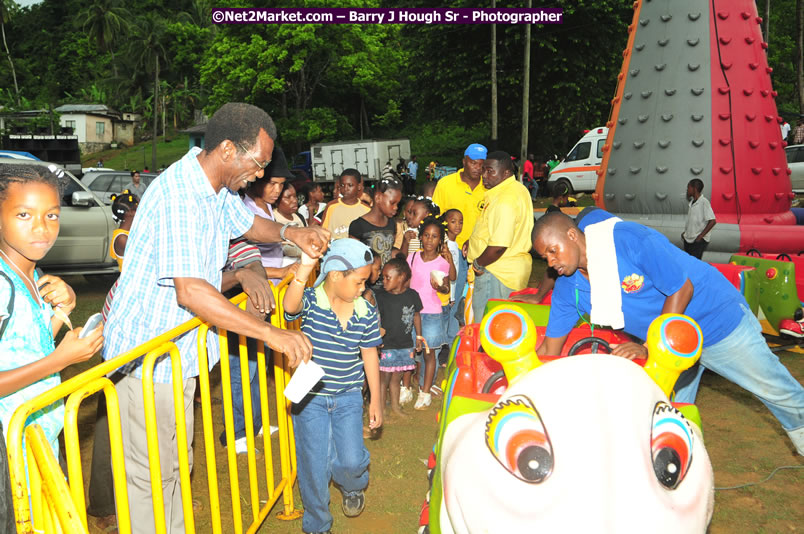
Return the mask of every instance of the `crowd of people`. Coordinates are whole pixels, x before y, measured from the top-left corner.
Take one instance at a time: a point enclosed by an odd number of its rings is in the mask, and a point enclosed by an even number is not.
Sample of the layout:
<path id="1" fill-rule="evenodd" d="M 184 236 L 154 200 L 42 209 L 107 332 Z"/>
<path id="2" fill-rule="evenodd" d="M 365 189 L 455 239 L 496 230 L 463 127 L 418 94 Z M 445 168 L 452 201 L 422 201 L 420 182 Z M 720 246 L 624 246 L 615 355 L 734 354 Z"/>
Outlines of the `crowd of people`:
<path id="1" fill-rule="evenodd" d="M 715 370 L 758 396 L 779 419 L 800 453 L 804 453 L 804 389 L 766 348 L 741 295 L 700 260 L 715 221 L 699 179 L 689 183 L 690 216 L 684 232 L 685 254 L 656 232 L 598 210 L 585 211 L 575 220 L 560 212 L 569 201 L 569 190 L 555 188 L 547 214 L 534 224 L 532 196 L 544 186 L 548 166 L 529 154 L 518 180 L 511 156 L 476 143 L 467 146 L 459 170 L 438 180 L 426 180 L 419 196 L 410 195 L 402 170 L 415 177 L 418 171 L 415 155 L 398 173 L 387 165 L 380 180 L 369 189 L 356 169 L 345 169 L 334 183 L 333 199 L 326 204 L 320 183 L 294 183 L 271 117 L 253 105 L 227 103 L 208 122 L 205 149 L 193 148 L 144 190 L 136 172 L 128 189 L 113 199 L 112 211 L 120 224 L 109 247 L 122 270 L 104 305 L 104 326 L 86 335 L 71 327 L 57 347 L 53 340 L 76 305 L 75 292 L 60 278 L 41 274 L 35 267 L 57 238 L 60 186 L 57 168 L 0 165 L 0 349 L 14 357 L 0 359 L 0 423 L 5 429 L 16 406 L 59 383 L 59 370 L 101 351 L 105 360 L 116 357 L 196 316 L 229 333 L 229 354 L 220 355 L 214 331 L 208 333 L 206 354 L 200 354 L 194 335 L 179 336 L 183 401 L 191 467 L 196 382 L 201 364 L 212 369 L 223 356 L 229 364 L 235 442 L 231 444 L 239 454 L 247 450 L 238 336 L 247 337 L 254 428 L 262 432 L 256 350 L 259 345 L 286 355 L 292 368 L 311 359 L 324 369 L 324 378 L 293 408 L 299 483 L 304 509 L 303 532 L 329 532 L 331 525 L 329 481 L 341 489 L 343 514 L 353 518 L 364 510 L 370 458 L 363 441 L 390 421 L 403 422 L 407 405 L 425 411 L 441 392 L 435 378 L 461 325 L 482 316 L 489 300 L 505 298 L 528 287 L 534 251 L 546 259 L 552 274 L 545 277 L 534 301 L 554 289 L 548 332 L 538 352 L 557 355 L 580 313 L 591 313 L 594 322 L 620 328 L 642 340 L 650 320 L 665 311 L 684 312 L 698 321 L 705 334 L 702 364 L 683 380 L 679 395 L 692 403 L 703 368 Z M 152 518 L 151 486 L 144 412 L 142 358 L 122 366 L 112 377 L 119 400 L 131 517 Z M 166 523 L 170 532 L 184 532 L 171 366 L 168 358 L 160 358 L 153 369 Z M 114 525 L 115 507 L 104 401 L 99 402 L 89 492 L 89 512 Z M 642 273 L 645 289 L 595 309 L 590 265 L 601 253 L 630 273 Z M 301 331 L 278 330 L 265 320 L 275 307 L 270 284 L 292 276 L 282 304 L 288 321 L 301 317 Z M 30 417 L 43 427 L 56 455 L 64 408 L 59 403 Z M 644 354 L 643 346 L 630 342 L 613 348 L 615 354 L 631 358 Z M 587 237 L 607 233 L 615 248 L 586 247 Z M 231 304 L 228 298 L 243 290 L 248 297 L 245 311 Z M 154 532 L 152 521 L 135 521 L 133 532 Z M 311 288 L 306 284 L 318 264 L 320 274 Z M 0 473 L 6 497 L 10 494 L 6 476 Z M 466 300 L 468 284 L 474 285 L 470 306 Z"/>

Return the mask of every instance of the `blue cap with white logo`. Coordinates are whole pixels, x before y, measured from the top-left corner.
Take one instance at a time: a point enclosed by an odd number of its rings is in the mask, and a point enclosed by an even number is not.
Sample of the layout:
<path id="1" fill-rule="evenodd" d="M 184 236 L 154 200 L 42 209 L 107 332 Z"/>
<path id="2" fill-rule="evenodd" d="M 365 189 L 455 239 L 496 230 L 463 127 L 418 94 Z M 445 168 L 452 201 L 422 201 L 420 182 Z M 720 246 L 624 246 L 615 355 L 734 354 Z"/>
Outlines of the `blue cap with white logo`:
<path id="1" fill-rule="evenodd" d="M 468 156 L 470 159 L 477 160 L 482 160 L 486 159 L 487 155 L 487 148 L 481 144 L 476 143 L 469 145 L 465 151 L 464 156 Z"/>

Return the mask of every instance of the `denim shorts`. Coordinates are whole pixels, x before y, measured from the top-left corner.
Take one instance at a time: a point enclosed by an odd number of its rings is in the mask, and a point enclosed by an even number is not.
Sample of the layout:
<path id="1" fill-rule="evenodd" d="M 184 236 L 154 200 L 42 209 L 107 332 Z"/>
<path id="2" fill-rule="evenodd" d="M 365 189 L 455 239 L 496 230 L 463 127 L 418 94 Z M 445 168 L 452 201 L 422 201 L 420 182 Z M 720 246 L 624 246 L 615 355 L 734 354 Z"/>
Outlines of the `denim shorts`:
<path id="1" fill-rule="evenodd" d="M 422 336 L 426 340 L 427 344 L 431 350 L 438 350 L 440 346 L 444 344 L 446 336 L 444 320 L 444 313 L 431 314 L 421 313 L 422 332 Z"/>
<path id="2" fill-rule="evenodd" d="M 399 372 L 411 370 L 415 368 L 415 359 L 411 356 L 415 354 L 415 347 L 401 349 L 385 349 L 380 352 L 380 358 L 379 367 L 381 372 Z"/>

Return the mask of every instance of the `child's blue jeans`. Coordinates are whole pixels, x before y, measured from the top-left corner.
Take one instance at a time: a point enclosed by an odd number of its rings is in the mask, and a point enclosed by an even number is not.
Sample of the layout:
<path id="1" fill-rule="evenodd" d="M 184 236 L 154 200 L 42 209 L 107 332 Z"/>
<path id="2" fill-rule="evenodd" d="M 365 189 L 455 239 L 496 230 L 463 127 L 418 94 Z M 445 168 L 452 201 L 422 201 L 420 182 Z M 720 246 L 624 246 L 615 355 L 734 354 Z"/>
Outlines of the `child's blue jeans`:
<path id="1" fill-rule="evenodd" d="M 298 481 L 304 509 L 302 530 L 306 532 L 324 532 L 330 530 L 333 522 L 329 509 L 330 496 L 329 485 L 330 479 L 340 488 L 344 495 L 354 494 L 365 489 L 368 484 L 369 451 L 364 447 L 362 429 L 363 400 L 360 389 L 331 396 L 308 395 L 298 404 L 293 405 L 292 414 L 295 431 Z"/>

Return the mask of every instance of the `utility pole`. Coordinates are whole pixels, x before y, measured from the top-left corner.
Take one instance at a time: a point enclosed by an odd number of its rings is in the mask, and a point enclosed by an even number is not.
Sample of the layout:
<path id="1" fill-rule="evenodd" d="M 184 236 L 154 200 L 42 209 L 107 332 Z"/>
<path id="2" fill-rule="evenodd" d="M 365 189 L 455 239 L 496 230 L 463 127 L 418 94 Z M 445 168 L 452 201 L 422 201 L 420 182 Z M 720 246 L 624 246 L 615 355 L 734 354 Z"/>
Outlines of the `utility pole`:
<path id="1" fill-rule="evenodd" d="M 498 131 L 498 107 L 497 84 L 496 49 L 496 24 L 492 24 L 491 31 L 491 116 L 491 149 L 495 151 L 497 147 Z M 496 0 L 492 0 L 492 9 L 496 8 Z"/>
<path id="2" fill-rule="evenodd" d="M 527 157 L 528 143 L 529 107 L 529 88 L 530 66 L 531 36 L 531 25 L 526 23 L 525 28 L 524 72 L 523 81 L 522 119 L 520 159 L 520 180 L 522 179 L 521 172 L 524 162 Z M 528 0 L 528 8 L 532 8 L 532 0 Z"/>

